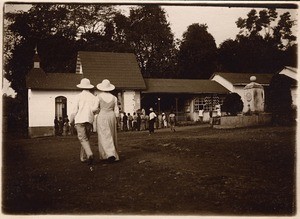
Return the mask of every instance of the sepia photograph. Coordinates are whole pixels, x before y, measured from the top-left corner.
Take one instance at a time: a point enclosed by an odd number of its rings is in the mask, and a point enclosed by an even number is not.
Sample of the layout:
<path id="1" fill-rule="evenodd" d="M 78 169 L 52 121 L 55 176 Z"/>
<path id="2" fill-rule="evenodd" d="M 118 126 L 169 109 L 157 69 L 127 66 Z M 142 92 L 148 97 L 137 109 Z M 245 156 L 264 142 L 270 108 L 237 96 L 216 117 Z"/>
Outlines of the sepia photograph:
<path id="1" fill-rule="evenodd" d="M 297 217 L 297 180 L 298 64 L 298 31 L 299 3 L 295 1 L 77 1 L 15 1 L 2 1 L 2 132 L 1 215 L 5 217 L 40 216 L 148 217 L 285 217 L 290 218 Z"/>

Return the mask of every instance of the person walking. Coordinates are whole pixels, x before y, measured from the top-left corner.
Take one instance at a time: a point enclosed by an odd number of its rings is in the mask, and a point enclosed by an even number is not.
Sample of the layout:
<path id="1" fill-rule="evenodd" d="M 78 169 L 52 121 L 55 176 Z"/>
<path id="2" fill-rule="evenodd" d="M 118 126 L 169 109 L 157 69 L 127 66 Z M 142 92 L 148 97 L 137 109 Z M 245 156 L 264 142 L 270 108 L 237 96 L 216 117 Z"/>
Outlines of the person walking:
<path id="1" fill-rule="evenodd" d="M 87 163 L 92 169 L 93 159 L 94 159 L 92 150 L 91 149 L 89 140 L 90 138 L 90 134 L 92 131 L 92 126 L 94 118 L 94 106 L 97 102 L 96 97 L 89 91 L 94 87 L 87 78 L 83 78 L 80 83 L 77 87 L 82 89 L 82 93 L 78 94 L 75 102 L 75 106 L 72 113 L 70 117 L 70 122 L 75 123 L 75 127 L 77 131 L 77 136 L 81 144 L 80 159 L 83 162 L 87 161 Z"/>
<path id="2" fill-rule="evenodd" d="M 172 110 L 169 115 L 169 122 L 171 130 L 171 131 L 175 132 L 176 130 L 175 129 L 176 117 L 174 113 L 173 112 Z"/>
<path id="3" fill-rule="evenodd" d="M 119 116 L 119 110 L 117 101 L 117 97 L 116 97 L 109 92 L 115 90 L 115 87 L 109 80 L 105 79 L 97 85 L 97 89 L 102 92 L 97 95 L 98 99 L 97 106 L 100 110 L 100 111 L 97 117 L 97 123 L 98 143 L 98 147 L 100 155 L 100 160 L 106 160 L 111 163 L 119 160 L 119 156 L 117 150 L 117 119 Z"/>
<path id="4" fill-rule="evenodd" d="M 148 109 L 150 110 L 149 119 L 149 134 L 150 136 L 153 132 L 154 134 L 154 124 L 157 116 L 156 115 L 153 110 L 153 108 Z"/>

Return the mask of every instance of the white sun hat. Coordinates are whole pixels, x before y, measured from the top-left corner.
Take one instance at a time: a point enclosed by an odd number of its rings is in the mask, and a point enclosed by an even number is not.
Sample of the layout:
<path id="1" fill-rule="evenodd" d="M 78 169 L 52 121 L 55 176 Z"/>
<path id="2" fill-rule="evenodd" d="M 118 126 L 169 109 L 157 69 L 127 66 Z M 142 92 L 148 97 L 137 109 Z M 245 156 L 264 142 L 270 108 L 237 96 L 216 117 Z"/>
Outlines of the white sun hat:
<path id="1" fill-rule="evenodd" d="M 94 85 L 91 84 L 89 79 L 85 78 L 81 79 L 80 85 L 79 83 L 77 86 L 78 88 L 85 89 L 89 89 L 94 88 Z"/>
<path id="2" fill-rule="evenodd" d="M 97 89 L 101 91 L 111 91 L 115 89 L 115 86 L 113 84 L 112 85 L 108 79 L 104 79 L 102 82 L 97 85 Z"/>

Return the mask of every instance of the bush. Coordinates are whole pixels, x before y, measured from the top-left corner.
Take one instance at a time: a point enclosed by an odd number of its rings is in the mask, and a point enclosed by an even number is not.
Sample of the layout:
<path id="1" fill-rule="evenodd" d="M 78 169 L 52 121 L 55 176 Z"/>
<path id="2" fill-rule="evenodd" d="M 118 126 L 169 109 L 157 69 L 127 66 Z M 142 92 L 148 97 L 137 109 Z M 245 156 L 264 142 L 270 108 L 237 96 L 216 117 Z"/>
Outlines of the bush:
<path id="1" fill-rule="evenodd" d="M 240 112 L 243 110 L 243 102 L 239 94 L 235 93 L 231 93 L 226 96 L 222 107 L 222 111 L 226 112 L 227 114 L 235 116 Z"/>
<path id="2" fill-rule="evenodd" d="M 278 74 L 277 74 L 272 77 L 269 88 L 268 110 L 272 113 L 272 122 L 277 125 L 290 125 L 294 123 L 295 119 L 295 112 L 293 112 L 292 105 L 291 88 L 291 84 L 293 83 L 292 79 L 284 75 Z"/>

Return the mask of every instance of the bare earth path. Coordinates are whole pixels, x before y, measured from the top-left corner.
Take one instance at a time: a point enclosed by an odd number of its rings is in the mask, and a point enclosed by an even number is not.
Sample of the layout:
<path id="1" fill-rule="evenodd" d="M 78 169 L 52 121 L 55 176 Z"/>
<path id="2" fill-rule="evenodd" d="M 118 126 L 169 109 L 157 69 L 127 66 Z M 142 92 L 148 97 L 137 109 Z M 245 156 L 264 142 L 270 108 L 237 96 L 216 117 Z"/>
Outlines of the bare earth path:
<path id="1" fill-rule="evenodd" d="M 32 139 L 19 139 L 8 137 L 3 141 L 2 194 L 2 209 L 5 214 L 104 214 L 125 215 L 129 214 L 140 215 L 230 215 L 293 216 L 295 212 L 296 131 L 296 127 L 260 127 L 243 129 L 223 130 L 213 129 L 206 125 L 187 127 L 179 127 L 177 132 L 173 133 L 168 129 L 156 131 L 154 135 L 149 136 L 147 131 L 119 133 L 118 137 L 120 156 L 120 162 L 108 164 L 97 160 L 92 173 L 87 166 L 79 161 L 79 142 L 75 136 L 59 137 L 48 137 Z M 92 148 L 97 159 L 97 138 L 95 134 L 91 136 Z"/>

